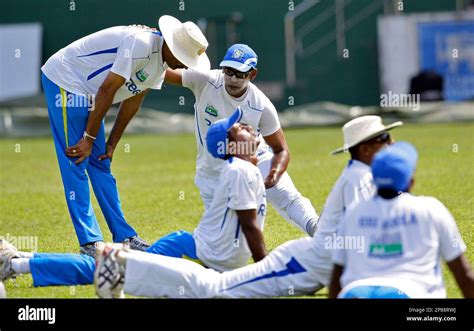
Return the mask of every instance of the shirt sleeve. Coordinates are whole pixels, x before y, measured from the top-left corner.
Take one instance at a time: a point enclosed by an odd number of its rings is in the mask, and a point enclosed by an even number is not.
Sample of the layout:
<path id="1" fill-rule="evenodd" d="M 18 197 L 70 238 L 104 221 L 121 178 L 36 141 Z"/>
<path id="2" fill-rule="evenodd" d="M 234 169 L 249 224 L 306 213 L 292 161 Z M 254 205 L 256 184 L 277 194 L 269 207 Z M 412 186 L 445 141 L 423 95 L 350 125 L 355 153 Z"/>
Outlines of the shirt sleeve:
<path id="1" fill-rule="evenodd" d="M 276 108 L 274 106 L 268 98 L 262 111 L 262 114 L 259 125 L 259 129 L 261 133 L 264 137 L 269 136 L 276 132 L 281 127 Z"/>
<path id="2" fill-rule="evenodd" d="M 434 204 L 432 211 L 436 221 L 435 223 L 439 236 L 441 257 L 447 262 L 454 260 L 466 251 L 466 246 L 462 238 L 456 223 L 453 217 L 446 207 L 438 200 L 434 199 Z"/>
<path id="3" fill-rule="evenodd" d="M 118 48 L 116 57 L 112 67 L 110 71 L 125 78 L 126 81 L 130 80 L 132 74 L 140 63 L 137 61 L 133 61 L 133 58 L 141 58 L 146 57 L 147 53 L 146 48 L 146 44 L 145 46 L 142 40 L 138 41 L 135 35 L 131 35 L 124 39 Z"/>
<path id="4" fill-rule="evenodd" d="M 343 209 L 344 211 L 357 204 L 360 202 L 359 189 L 352 184 L 352 183 L 348 181 L 346 181 L 343 186 L 342 195 L 343 193 Z"/>
<path id="5" fill-rule="evenodd" d="M 202 91 L 204 87 L 207 82 L 211 77 L 212 71 L 202 72 L 191 69 L 182 70 L 182 83 L 183 87 L 189 88 L 195 95 L 199 95 Z"/>
<path id="6" fill-rule="evenodd" d="M 247 173 L 239 169 L 229 173 L 229 195 L 228 208 L 235 210 L 246 210 L 257 209 L 258 203 L 257 204 L 256 190 L 257 180 L 251 176 Z"/>
<path id="7" fill-rule="evenodd" d="M 332 260 L 333 264 L 336 264 L 341 266 L 345 266 L 346 262 L 346 251 L 342 248 L 336 248 L 335 243 L 333 243 L 335 248 L 333 248 L 332 256 Z M 347 224 L 347 220 L 345 216 L 343 216 L 341 221 L 336 232 L 336 238 L 342 237 L 344 238 L 345 236 Z M 328 236 L 326 240 L 333 240 L 334 236 Z"/>

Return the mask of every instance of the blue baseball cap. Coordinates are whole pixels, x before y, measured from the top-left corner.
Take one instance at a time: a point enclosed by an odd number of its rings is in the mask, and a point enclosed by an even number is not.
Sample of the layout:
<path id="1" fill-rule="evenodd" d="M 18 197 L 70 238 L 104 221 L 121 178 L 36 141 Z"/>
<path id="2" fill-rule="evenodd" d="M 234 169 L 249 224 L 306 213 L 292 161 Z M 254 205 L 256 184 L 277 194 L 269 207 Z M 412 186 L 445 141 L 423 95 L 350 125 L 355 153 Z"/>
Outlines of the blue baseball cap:
<path id="1" fill-rule="evenodd" d="M 221 67 L 230 67 L 241 72 L 246 72 L 252 69 L 256 68 L 257 64 L 258 58 L 256 54 L 248 45 L 242 44 L 233 44 L 227 51 L 222 62 L 220 64 Z"/>
<path id="2" fill-rule="evenodd" d="M 206 142 L 207 148 L 210 154 L 217 158 L 224 159 L 227 154 L 227 133 L 233 125 L 241 120 L 243 113 L 239 106 L 234 113 L 230 117 L 219 120 L 212 124 L 207 133 L 206 138 Z"/>
<path id="3" fill-rule="evenodd" d="M 372 172 L 376 187 L 379 189 L 391 189 L 400 192 L 407 192 L 412 177 L 415 170 L 418 157 L 415 147 L 409 143 L 401 141 L 386 147 L 375 155 L 371 165 Z"/>

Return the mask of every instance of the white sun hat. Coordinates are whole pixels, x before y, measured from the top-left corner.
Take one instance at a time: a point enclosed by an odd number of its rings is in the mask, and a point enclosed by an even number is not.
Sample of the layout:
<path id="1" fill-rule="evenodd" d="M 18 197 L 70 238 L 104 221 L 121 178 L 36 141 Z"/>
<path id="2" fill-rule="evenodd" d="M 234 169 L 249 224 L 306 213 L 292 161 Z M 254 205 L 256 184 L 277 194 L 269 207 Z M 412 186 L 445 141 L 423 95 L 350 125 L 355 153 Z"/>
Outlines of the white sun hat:
<path id="1" fill-rule="evenodd" d="M 387 126 L 382 123 L 381 117 L 377 116 L 370 115 L 356 118 L 346 123 L 342 128 L 344 140 L 344 146 L 335 150 L 330 154 L 337 154 L 346 151 L 350 148 L 355 146 L 362 142 L 366 141 L 394 128 L 403 125 L 403 122 L 396 122 Z"/>
<path id="2" fill-rule="evenodd" d="M 205 52 L 209 44 L 208 43 L 205 36 L 196 24 L 190 21 L 182 23 L 174 17 L 168 15 L 164 15 L 159 18 L 158 25 L 163 37 L 171 52 L 179 61 L 189 68 L 196 69 L 201 71 L 210 69 L 210 62 Z"/>

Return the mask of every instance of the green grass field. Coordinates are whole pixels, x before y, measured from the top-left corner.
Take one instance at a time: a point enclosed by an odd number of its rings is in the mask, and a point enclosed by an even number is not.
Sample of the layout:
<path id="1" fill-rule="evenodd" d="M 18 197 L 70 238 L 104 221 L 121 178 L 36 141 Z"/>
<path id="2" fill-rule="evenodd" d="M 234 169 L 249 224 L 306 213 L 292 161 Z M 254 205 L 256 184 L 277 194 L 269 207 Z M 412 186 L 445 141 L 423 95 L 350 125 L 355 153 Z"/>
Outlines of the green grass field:
<path id="1" fill-rule="evenodd" d="M 180 229 L 192 231 L 199 221 L 203 209 L 198 192 L 193 182 L 194 176 L 195 143 L 193 134 L 179 135 L 159 135 L 125 136 L 115 152 L 113 167 L 126 217 L 142 237 L 151 242 L 170 232 Z M 35 139 L 0 139 L 0 236 L 37 236 L 39 252 L 78 252 L 78 244 L 68 214 L 53 145 L 52 138 Z M 468 248 L 468 259 L 474 264 L 474 234 L 472 222 L 474 217 L 474 123 L 464 124 L 423 125 L 407 125 L 392 132 L 397 140 L 408 140 L 417 146 L 420 156 L 416 178 L 415 194 L 436 196 L 449 208 L 455 217 Z M 347 162 L 347 155 L 330 156 L 329 152 L 342 144 L 341 128 L 315 128 L 311 129 L 286 130 L 292 156 L 289 172 L 300 191 L 311 200 L 319 213 L 332 186 Z M 38 297 L 71 298 L 96 297 L 92 286 L 33 288 L 30 276 L 21 276 L 15 280 L 5 282 L 9 297 Z M 271 207 L 267 215 L 264 234 L 268 249 L 272 249 L 288 240 L 304 236 L 300 231 L 286 223 Z M 449 297 L 462 297 L 451 275 L 445 270 L 445 279 Z M 95 200 L 94 207 L 106 240 L 112 239 Z M 324 297 L 327 292 L 323 290 L 314 297 Z"/>

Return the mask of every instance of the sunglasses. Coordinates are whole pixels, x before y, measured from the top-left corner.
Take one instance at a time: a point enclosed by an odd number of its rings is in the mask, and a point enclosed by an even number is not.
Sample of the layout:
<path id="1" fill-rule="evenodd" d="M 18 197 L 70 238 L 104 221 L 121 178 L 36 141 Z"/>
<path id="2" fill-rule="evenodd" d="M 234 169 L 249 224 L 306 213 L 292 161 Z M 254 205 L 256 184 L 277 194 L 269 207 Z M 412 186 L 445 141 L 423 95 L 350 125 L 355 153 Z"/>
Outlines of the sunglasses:
<path id="1" fill-rule="evenodd" d="M 390 141 L 391 139 L 391 138 L 390 134 L 385 132 L 365 142 L 370 143 L 386 143 Z"/>
<path id="2" fill-rule="evenodd" d="M 249 75 L 253 70 L 253 69 L 248 70 L 250 71 L 245 72 L 241 72 L 228 67 L 224 67 L 223 70 L 223 71 L 227 76 L 231 77 L 235 76 L 236 78 L 243 79 L 247 78 Z"/>

